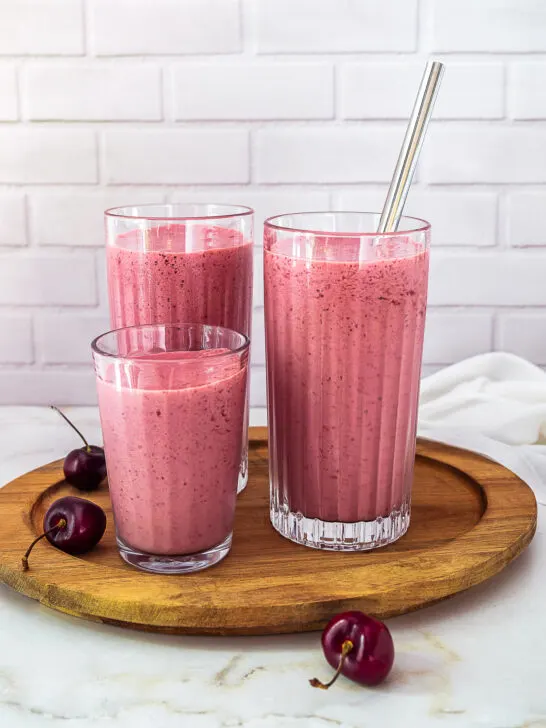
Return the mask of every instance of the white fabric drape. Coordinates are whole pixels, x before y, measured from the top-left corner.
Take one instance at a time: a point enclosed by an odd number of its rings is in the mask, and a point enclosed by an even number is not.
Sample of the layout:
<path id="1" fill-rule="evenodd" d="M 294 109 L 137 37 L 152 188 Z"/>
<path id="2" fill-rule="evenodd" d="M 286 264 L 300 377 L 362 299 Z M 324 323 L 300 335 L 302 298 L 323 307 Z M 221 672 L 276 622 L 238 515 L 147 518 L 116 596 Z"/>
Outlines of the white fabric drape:
<path id="1" fill-rule="evenodd" d="M 532 487 L 539 503 L 546 504 L 546 373 L 534 365 L 514 355 L 505 353 L 488 353 L 468 359 L 444 369 L 422 380 L 420 398 L 418 435 L 478 452 L 508 467 Z"/>

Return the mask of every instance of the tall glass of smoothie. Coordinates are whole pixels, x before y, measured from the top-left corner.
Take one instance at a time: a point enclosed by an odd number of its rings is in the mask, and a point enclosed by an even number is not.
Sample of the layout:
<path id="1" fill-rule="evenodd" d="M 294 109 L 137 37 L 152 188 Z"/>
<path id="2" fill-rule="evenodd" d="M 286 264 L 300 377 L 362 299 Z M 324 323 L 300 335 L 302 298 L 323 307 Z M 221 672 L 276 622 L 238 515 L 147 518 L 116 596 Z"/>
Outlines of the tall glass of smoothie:
<path id="1" fill-rule="evenodd" d="M 365 550 L 388 544 L 402 536 L 409 526 L 411 493 L 416 441 L 416 421 L 427 294 L 430 224 L 418 219 L 402 218 L 397 233 L 376 234 L 379 214 L 351 212 L 287 214 L 265 221 L 264 260 L 271 505 L 271 523 L 282 535 L 298 543 L 315 548 L 348 551 Z"/>
<path id="2" fill-rule="evenodd" d="M 217 563 L 228 554 L 231 544 L 242 444 L 241 434 L 245 415 L 249 340 L 242 334 L 224 328 L 198 324 L 157 324 L 118 329 L 99 336 L 92 344 L 111 499 L 120 555 L 127 563 L 154 573 L 185 573 L 199 570 Z"/>
<path id="3" fill-rule="evenodd" d="M 252 309 L 253 240 L 253 210 L 247 207 L 215 204 L 189 204 L 156 204 L 115 208 L 106 211 L 107 269 L 111 327 L 115 329 L 126 326 L 160 323 L 199 323 L 228 328 L 250 337 Z M 239 488 L 243 489 L 248 479 L 248 395 L 245 422 L 242 429 L 243 443 Z"/>

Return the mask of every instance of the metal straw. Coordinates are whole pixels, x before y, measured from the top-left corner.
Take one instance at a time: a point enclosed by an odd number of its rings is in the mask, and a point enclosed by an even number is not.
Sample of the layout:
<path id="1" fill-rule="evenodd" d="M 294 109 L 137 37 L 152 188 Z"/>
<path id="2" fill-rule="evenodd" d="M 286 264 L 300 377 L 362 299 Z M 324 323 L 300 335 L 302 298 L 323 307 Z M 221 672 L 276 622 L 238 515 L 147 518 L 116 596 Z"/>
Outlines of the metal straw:
<path id="1" fill-rule="evenodd" d="M 382 212 L 377 232 L 382 233 L 396 231 L 402 214 L 426 131 L 432 112 L 444 70 L 444 64 L 434 61 L 427 64 L 418 92 L 415 103 L 398 159 L 394 173 Z"/>

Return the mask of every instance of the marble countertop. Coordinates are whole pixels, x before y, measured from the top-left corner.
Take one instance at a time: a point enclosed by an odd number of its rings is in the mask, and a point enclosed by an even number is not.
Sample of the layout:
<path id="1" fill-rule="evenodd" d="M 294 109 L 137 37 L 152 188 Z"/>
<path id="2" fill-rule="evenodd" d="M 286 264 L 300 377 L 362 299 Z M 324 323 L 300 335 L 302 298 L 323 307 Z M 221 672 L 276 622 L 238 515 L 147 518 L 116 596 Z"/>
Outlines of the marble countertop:
<path id="1" fill-rule="evenodd" d="M 319 633 L 277 637 L 223 638 L 160 636 L 93 624 L 54 612 L 0 585 L 0 727 L 7 728 L 61 727 L 66 728 L 145 728 L 333 728 L 461 726 L 468 728 L 546 728 L 546 539 L 544 507 L 540 506 L 538 532 L 528 551 L 493 580 L 435 606 L 389 622 L 398 655 L 389 681 L 379 688 L 366 689 L 342 679 L 330 692 L 311 689 L 306 680 L 314 675 L 325 679 L 331 672 L 322 657 Z M 46 462 L 61 457 L 77 445 L 71 432 L 56 414 L 46 408 L 0 407 L 0 484 Z M 97 411 L 93 408 L 66 408 L 92 442 L 101 442 Z M 252 414 L 253 424 L 263 424 L 260 411 Z"/>

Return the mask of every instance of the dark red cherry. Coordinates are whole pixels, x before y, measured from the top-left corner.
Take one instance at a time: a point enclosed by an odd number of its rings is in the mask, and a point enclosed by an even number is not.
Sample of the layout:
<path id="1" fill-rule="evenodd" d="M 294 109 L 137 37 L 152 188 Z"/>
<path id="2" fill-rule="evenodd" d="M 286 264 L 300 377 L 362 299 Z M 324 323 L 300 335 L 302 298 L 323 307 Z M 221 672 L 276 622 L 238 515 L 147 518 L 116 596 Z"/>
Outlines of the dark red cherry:
<path id="1" fill-rule="evenodd" d="M 70 484 L 83 491 L 87 491 L 96 490 L 106 475 L 106 465 L 104 449 L 98 446 L 92 445 L 73 450 L 65 457 L 63 468 L 65 478 Z"/>
<path id="2" fill-rule="evenodd" d="M 327 689 L 335 682 L 340 674 L 362 685 L 373 686 L 382 682 L 390 672 L 394 661 L 394 644 L 389 630 L 382 622 L 359 611 L 350 611 L 334 616 L 326 626 L 322 635 L 322 647 L 327 661 L 336 671 L 331 681 L 325 684 L 314 678 L 310 682 L 312 686 Z"/>
<path id="3" fill-rule="evenodd" d="M 104 450 L 103 448 L 95 445 L 89 445 L 87 441 L 82 434 L 62 411 L 58 408 L 52 405 L 51 407 L 60 414 L 70 426 L 74 429 L 84 442 L 84 447 L 70 451 L 64 460 L 63 469 L 65 478 L 70 484 L 83 491 L 88 491 L 95 490 L 106 476 L 106 464 Z"/>
<path id="4" fill-rule="evenodd" d="M 29 547 L 22 560 L 24 570 L 28 570 L 28 558 L 33 548 L 37 542 L 45 537 L 52 545 L 61 550 L 73 555 L 85 553 L 97 545 L 104 533 L 106 526 L 106 515 L 100 506 L 88 500 L 73 496 L 66 496 L 55 501 L 49 508 L 44 516 L 43 527 L 44 531 Z"/>

